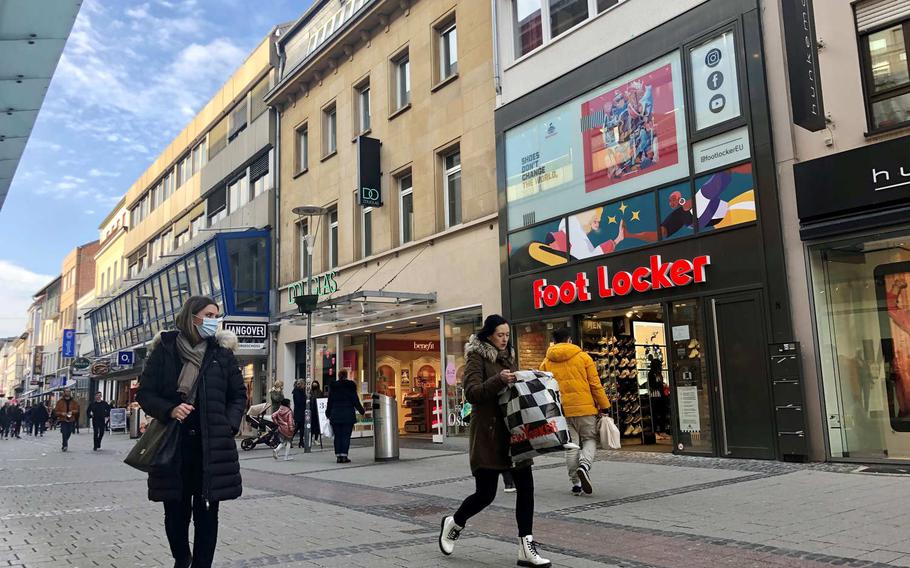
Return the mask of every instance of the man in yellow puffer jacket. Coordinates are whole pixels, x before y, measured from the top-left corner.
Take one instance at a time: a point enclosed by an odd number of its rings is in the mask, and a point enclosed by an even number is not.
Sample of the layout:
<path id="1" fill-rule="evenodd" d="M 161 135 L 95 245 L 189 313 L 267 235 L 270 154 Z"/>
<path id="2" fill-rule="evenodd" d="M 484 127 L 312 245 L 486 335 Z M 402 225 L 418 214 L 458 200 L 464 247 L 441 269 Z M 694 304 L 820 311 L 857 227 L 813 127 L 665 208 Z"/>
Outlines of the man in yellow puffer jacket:
<path id="1" fill-rule="evenodd" d="M 593 490 L 590 477 L 590 473 L 596 453 L 597 428 L 596 421 L 598 411 L 604 411 L 610 407 L 610 402 L 605 393 L 592 358 L 579 347 L 572 343 L 572 334 L 570 328 L 561 328 L 554 332 L 554 344 L 549 348 L 545 359 L 540 366 L 540 370 L 552 373 L 559 384 L 563 408 L 572 438 L 581 446 L 580 450 L 566 450 L 567 467 L 574 495 L 591 494 Z"/>

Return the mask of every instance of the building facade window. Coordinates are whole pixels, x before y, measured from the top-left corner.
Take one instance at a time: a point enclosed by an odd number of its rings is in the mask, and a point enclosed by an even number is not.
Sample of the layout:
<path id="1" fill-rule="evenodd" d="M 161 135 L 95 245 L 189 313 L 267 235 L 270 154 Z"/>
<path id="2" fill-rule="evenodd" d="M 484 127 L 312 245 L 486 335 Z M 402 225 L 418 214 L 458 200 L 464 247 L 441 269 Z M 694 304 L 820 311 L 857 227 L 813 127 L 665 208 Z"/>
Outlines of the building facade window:
<path id="1" fill-rule="evenodd" d="M 886 23 L 884 28 L 860 29 L 863 69 L 865 78 L 867 111 L 869 118 L 869 128 L 873 131 L 886 129 L 910 123 L 910 69 L 907 58 L 910 47 L 910 18 L 902 21 Z M 863 4 L 857 7 L 858 22 L 863 15 Z"/>
<path id="2" fill-rule="evenodd" d="M 372 224 L 372 219 L 373 207 L 363 207 L 361 211 L 361 250 L 362 258 L 370 257 L 373 253 Z"/>
<path id="3" fill-rule="evenodd" d="M 296 141 L 297 147 L 296 145 L 297 172 L 303 172 L 308 169 L 308 125 L 305 124 L 297 129 Z"/>
<path id="4" fill-rule="evenodd" d="M 329 220 L 328 243 L 328 268 L 331 269 L 338 267 L 339 251 L 339 233 L 338 214 L 337 209 L 332 209 L 328 215 Z"/>
<path id="5" fill-rule="evenodd" d="M 413 192 L 413 185 L 412 174 L 409 172 L 399 176 L 397 179 L 399 194 L 400 228 L 400 243 L 405 244 L 414 240 L 414 215 Z"/>
<path id="6" fill-rule="evenodd" d="M 357 100 L 356 111 L 357 113 L 356 122 L 359 134 L 365 133 L 371 129 L 371 92 L 369 83 L 367 82 L 356 89 Z"/>
<path id="7" fill-rule="evenodd" d="M 448 228 L 462 223 L 461 161 L 460 160 L 460 151 L 456 149 L 446 153 L 442 157 L 444 172 L 443 176 L 444 200 L 445 227 Z"/>
<path id="8" fill-rule="evenodd" d="M 228 135 L 228 141 L 232 141 L 247 126 L 247 116 L 248 106 L 246 98 L 236 105 L 229 115 L 230 119 Z"/>
<path id="9" fill-rule="evenodd" d="M 323 111 L 323 155 L 327 157 L 337 153 L 337 110 L 334 103 L 327 107 Z"/>
<path id="10" fill-rule="evenodd" d="M 396 110 L 401 110 L 410 104 L 411 100 L 411 90 L 410 67 L 409 52 L 405 51 L 393 60 L 393 67 L 394 75 L 393 88 L 394 90 L 392 98 L 394 102 Z"/>
<path id="11" fill-rule="evenodd" d="M 585 21 L 628 0 L 511 0 L 514 43 L 514 58 L 520 58 Z"/>
<path id="12" fill-rule="evenodd" d="M 458 73 L 457 32 L 456 22 L 452 21 L 437 30 L 438 52 L 439 59 L 438 80 L 443 81 Z"/>
<path id="13" fill-rule="evenodd" d="M 205 215 L 200 215 L 191 221 L 191 225 L 189 238 L 193 238 L 198 235 L 205 226 Z"/>

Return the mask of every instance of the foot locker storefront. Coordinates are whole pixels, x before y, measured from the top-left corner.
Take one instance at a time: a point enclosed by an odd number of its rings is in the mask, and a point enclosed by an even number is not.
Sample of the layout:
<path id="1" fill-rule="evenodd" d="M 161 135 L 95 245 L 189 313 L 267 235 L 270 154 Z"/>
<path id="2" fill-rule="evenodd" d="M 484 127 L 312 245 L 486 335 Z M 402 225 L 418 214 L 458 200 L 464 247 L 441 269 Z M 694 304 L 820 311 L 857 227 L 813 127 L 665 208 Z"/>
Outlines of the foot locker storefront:
<path id="1" fill-rule="evenodd" d="M 569 73 L 545 87 L 497 110 L 505 305 L 514 324 L 521 368 L 536 368 L 543 359 L 555 328 L 572 327 L 577 342 L 594 358 L 625 447 L 746 458 L 803 458 L 808 452 L 798 365 L 778 364 L 799 359 L 798 347 L 792 339 L 761 50 L 758 9 L 754 2 L 716 0 L 704 4 Z"/>

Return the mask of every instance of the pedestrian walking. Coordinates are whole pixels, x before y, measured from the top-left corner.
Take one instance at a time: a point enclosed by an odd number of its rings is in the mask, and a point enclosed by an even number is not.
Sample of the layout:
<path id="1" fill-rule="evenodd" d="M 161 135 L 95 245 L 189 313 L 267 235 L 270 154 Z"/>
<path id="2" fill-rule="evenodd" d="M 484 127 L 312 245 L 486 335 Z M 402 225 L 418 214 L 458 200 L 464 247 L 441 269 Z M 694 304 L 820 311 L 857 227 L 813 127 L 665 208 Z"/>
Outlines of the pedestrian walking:
<path id="1" fill-rule="evenodd" d="M 32 435 L 33 432 L 32 427 L 32 407 L 31 403 L 27 403 L 23 413 L 23 422 L 25 433 L 28 435 Z"/>
<path id="2" fill-rule="evenodd" d="M 63 390 L 63 397 L 57 402 L 54 413 L 61 430 L 62 438 L 62 452 L 68 451 L 68 442 L 73 432 L 78 419 L 80 410 L 78 401 L 73 398 L 71 391 L 69 388 Z"/>
<path id="3" fill-rule="evenodd" d="M 227 331 L 218 331 L 220 321 L 218 304 L 209 297 L 193 296 L 186 301 L 176 317 L 176 330 L 159 332 L 152 343 L 151 352 L 140 380 L 137 399 L 143 410 L 157 421 L 180 421 L 179 466 L 169 471 L 156 471 L 149 474 L 147 495 L 152 502 L 164 502 L 165 530 L 176 568 L 208 568 L 212 566 L 217 540 L 219 507 L 221 502 L 238 498 L 243 491 L 235 439 L 246 405 L 246 389 L 234 351 L 238 343 L 236 335 Z M 189 523 L 192 518 L 195 528 L 193 550 L 189 544 Z"/>
<path id="4" fill-rule="evenodd" d="M 454 515 L 442 518 L 439 546 L 445 556 L 453 553 L 455 544 L 469 519 L 479 513 L 493 502 L 497 493 L 499 478 L 503 472 L 510 471 L 516 490 L 516 517 L 519 539 L 518 566 L 550 567 L 550 561 L 540 556 L 538 544 L 533 540 L 534 488 L 531 461 L 513 464 L 510 454 L 510 434 L 498 401 L 500 393 L 517 380 L 514 373 L 517 369 L 515 353 L 510 340 L 510 325 L 501 315 L 490 315 L 485 320 L 482 329 L 465 345 L 464 395 L 472 407 L 472 416 L 469 427 L 470 465 L 475 481 L 475 493 L 466 498 Z"/>
<path id="5" fill-rule="evenodd" d="M 286 398 L 282 400 L 281 405 L 278 410 L 272 413 L 272 421 L 277 425 L 279 434 L 281 438 L 281 442 L 277 447 L 273 449 L 273 456 L 277 461 L 279 453 L 283 446 L 285 453 L 284 460 L 288 461 L 294 458 L 288 456 L 292 445 L 296 427 L 294 414 L 291 408 L 291 401 Z"/>
<path id="6" fill-rule="evenodd" d="M 597 428 L 597 414 L 610 408 L 610 402 L 602 386 L 594 360 L 578 346 L 572 343 L 572 331 L 568 328 L 559 328 L 553 334 L 554 344 L 549 347 L 544 360 L 540 366 L 540 370 L 552 373 L 559 385 L 560 395 L 571 438 L 581 449 L 568 449 L 565 454 L 568 473 L 571 484 L 571 491 L 573 495 L 590 494 L 594 491 L 590 474 L 596 455 L 598 433 Z"/>
<path id="7" fill-rule="evenodd" d="M 95 394 L 95 399 L 88 407 L 87 412 L 87 416 L 91 421 L 93 428 L 93 451 L 101 450 L 101 443 L 109 422 L 111 408 L 109 404 L 103 400 L 101 391 Z"/>
<path id="8" fill-rule="evenodd" d="M 340 370 L 338 379 L 332 386 L 327 402 L 326 415 L 330 422 L 334 435 L 334 447 L 337 463 L 350 463 L 351 461 L 348 456 L 353 428 L 356 421 L 355 410 L 363 416 L 365 411 L 358 394 L 356 384 L 348 378 L 348 370 Z"/>
<path id="9" fill-rule="evenodd" d="M 35 429 L 35 435 L 38 436 L 43 437 L 46 430 L 48 420 L 50 415 L 50 411 L 47 405 L 49 403 L 39 403 L 34 406 L 32 413 L 32 418 Z"/>
<path id="10" fill-rule="evenodd" d="M 299 432 L 299 440 L 298 447 L 303 449 L 304 445 L 305 428 L 306 390 L 305 379 L 298 379 L 295 383 L 292 393 L 295 423 Z"/>
<path id="11" fill-rule="evenodd" d="M 3 402 L 2 406 L 0 406 L 0 439 L 8 439 L 10 419 L 8 411 L 10 406 L 9 402 Z"/>
<path id="12" fill-rule="evenodd" d="M 13 398 L 8 412 L 10 424 L 10 434 L 17 439 L 21 439 L 20 433 L 24 413 L 17 400 Z"/>
<path id="13" fill-rule="evenodd" d="M 321 443 L 321 429 L 319 416 L 317 399 L 326 397 L 325 396 L 318 381 L 313 380 L 311 385 L 310 400 L 310 432 L 313 443 Z"/>

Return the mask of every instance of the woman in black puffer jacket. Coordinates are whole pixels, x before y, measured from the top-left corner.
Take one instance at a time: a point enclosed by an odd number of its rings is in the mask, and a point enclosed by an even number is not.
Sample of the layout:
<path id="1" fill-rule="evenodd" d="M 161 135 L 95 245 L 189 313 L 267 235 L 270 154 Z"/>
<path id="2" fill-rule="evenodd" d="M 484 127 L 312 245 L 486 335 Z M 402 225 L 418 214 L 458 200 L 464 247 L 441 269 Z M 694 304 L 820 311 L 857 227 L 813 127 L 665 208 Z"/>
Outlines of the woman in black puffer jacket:
<path id="1" fill-rule="evenodd" d="M 149 474 L 148 495 L 150 500 L 164 503 L 166 532 L 176 568 L 206 568 L 212 565 L 217 538 L 219 502 L 240 497 L 242 489 L 238 456 L 234 437 L 239 429 L 246 402 L 245 386 L 234 352 L 238 340 L 232 332 L 216 331 L 219 323 L 219 308 L 211 298 L 198 296 L 188 299 L 176 317 L 177 331 L 163 331 L 156 337 L 140 381 L 137 399 L 145 413 L 163 422 L 177 420 L 181 422 L 180 441 L 180 466 L 171 472 Z M 190 551 L 188 530 L 191 516 L 195 526 L 194 549 Z"/>

